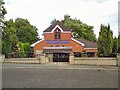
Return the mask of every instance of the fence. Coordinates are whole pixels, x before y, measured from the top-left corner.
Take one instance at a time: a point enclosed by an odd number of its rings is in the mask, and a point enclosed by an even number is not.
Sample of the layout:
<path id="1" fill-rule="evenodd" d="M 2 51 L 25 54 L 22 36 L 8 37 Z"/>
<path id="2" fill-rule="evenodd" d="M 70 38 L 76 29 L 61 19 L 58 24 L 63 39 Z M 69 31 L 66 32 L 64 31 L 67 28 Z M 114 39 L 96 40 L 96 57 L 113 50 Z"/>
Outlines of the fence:
<path id="1" fill-rule="evenodd" d="M 14 52 L 10 53 L 8 53 L 8 54 L 4 56 L 7 58 L 33 58 L 34 56 L 34 52 Z"/>
<path id="2" fill-rule="evenodd" d="M 1 62 L 8 63 L 18 63 L 31 64 L 42 64 L 50 62 L 49 61 L 49 60 L 44 54 L 40 54 L 42 55 L 39 55 L 35 58 L 5 58 L 3 57 Z M 2 56 L 4 56 L 3 54 Z"/>
<path id="3" fill-rule="evenodd" d="M 4 58 L 4 60 L 3 62 L 7 63 L 5 62 L 10 63 L 18 63 L 31 64 L 39 64 L 41 62 L 35 58 Z"/>

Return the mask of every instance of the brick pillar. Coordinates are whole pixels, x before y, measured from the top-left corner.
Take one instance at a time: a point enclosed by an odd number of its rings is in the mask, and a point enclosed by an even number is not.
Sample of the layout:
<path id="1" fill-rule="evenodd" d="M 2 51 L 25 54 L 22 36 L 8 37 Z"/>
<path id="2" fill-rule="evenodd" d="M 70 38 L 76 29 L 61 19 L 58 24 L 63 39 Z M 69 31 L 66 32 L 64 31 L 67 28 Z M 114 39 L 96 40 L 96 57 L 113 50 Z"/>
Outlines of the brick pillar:
<path id="1" fill-rule="evenodd" d="M 74 54 L 72 53 L 70 53 L 69 60 L 70 64 L 74 64 Z"/>
<path id="2" fill-rule="evenodd" d="M 4 62 L 5 58 L 5 55 L 1 54 L 0 55 L 0 62 Z"/>
<path id="3" fill-rule="evenodd" d="M 53 54 L 49 54 L 48 56 L 49 60 L 49 62 L 53 62 Z"/>
<path id="4" fill-rule="evenodd" d="M 45 63 L 45 54 L 41 54 L 40 57 L 40 63 L 43 64 Z"/>
<path id="5" fill-rule="evenodd" d="M 117 64 L 120 68 L 120 53 L 118 53 L 117 56 Z"/>

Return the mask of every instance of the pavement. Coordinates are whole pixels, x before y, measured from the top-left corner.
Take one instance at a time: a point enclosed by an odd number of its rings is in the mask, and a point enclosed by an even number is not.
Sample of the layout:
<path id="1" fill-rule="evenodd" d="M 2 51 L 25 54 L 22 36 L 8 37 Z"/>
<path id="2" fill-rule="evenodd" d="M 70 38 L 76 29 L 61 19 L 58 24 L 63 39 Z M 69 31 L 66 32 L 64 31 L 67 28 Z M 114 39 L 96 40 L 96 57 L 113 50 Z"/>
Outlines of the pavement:
<path id="1" fill-rule="evenodd" d="M 59 63 L 40 64 L 21 64 L 7 63 L 3 63 L 1 68 L 2 70 L 2 87 L 5 88 L 117 88 L 118 86 L 118 67 L 112 66 L 94 66 L 78 65 L 74 65 Z"/>
<path id="2" fill-rule="evenodd" d="M 118 70 L 118 67 L 114 66 L 100 66 L 86 65 L 72 65 L 65 63 L 54 63 L 40 64 L 21 64 L 7 63 L 3 63 L 2 66 L 2 68 L 32 68 L 47 69 L 74 69 L 78 70 L 76 69 L 81 70 Z"/>

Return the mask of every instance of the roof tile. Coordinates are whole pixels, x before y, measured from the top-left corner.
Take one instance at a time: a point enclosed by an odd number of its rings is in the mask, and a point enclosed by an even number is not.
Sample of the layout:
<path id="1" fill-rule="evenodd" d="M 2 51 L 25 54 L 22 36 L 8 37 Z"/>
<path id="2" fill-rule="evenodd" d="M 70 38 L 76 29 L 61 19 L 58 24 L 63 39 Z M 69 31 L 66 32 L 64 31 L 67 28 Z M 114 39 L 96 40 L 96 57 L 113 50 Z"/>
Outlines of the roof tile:
<path id="1" fill-rule="evenodd" d="M 85 39 L 81 38 L 83 39 L 77 39 L 79 38 L 75 39 L 80 42 L 85 44 L 84 48 L 97 48 L 97 43 L 95 42 L 89 41 Z"/>

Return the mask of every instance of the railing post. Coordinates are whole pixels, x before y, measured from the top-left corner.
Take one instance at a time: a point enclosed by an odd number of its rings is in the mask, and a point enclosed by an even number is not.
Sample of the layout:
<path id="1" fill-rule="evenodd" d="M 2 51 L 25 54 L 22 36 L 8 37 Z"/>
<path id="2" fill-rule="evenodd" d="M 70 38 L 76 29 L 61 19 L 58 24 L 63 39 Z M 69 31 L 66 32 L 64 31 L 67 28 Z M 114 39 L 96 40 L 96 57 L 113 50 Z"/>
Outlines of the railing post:
<path id="1" fill-rule="evenodd" d="M 40 63 L 43 64 L 45 63 L 45 54 L 40 54 Z"/>
<path id="2" fill-rule="evenodd" d="M 69 60 L 70 64 L 74 64 L 74 54 L 72 53 L 70 53 Z"/>

